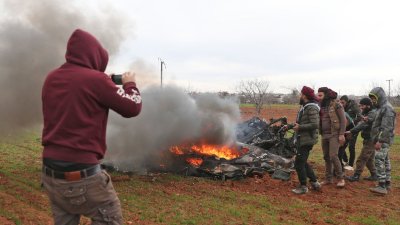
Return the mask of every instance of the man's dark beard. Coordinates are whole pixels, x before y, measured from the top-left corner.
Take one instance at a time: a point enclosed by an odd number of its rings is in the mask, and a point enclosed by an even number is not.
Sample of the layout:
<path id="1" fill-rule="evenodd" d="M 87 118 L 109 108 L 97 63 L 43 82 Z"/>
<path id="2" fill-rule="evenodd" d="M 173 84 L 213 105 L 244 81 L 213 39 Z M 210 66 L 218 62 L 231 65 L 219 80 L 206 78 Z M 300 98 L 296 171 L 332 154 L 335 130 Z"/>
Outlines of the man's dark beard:
<path id="1" fill-rule="evenodd" d="M 300 105 L 304 105 L 305 103 L 306 102 L 302 99 L 300 99 L 299 102 Z"/>
<path id="2" fill-rule="evenodd" d="M 365 115 L 367 115 L 370 110 L 371 110 L 371 107 L 366 107 L 363 111 L 362 109 L 362 114 Z"/>
<path id="3" fill-rule="evenodd" d="M 323 107 L 327 107 L 329 104 L 331 100 L 329 97 L 325 96 L 324 97 L 321 102 L 321 106 Z"/>

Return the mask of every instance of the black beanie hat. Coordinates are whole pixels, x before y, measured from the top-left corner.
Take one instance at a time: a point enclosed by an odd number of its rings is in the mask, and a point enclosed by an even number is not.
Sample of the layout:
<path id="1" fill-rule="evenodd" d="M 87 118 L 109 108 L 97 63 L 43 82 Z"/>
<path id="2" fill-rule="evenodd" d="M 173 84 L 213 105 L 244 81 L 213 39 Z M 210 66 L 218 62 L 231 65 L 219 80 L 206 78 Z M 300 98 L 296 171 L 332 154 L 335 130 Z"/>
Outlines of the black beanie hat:
<path id="1" fill-rule="evenodd" d="M 372 106 L 372 102 L 370 98 L 362 98 L 359 103 L 360 104 L 365 105 Z"/>
<path id="2" fill-rule="evenodd" d="M 349 101 L 349 99 L 347 95 L 342 95 L 344 96 L 341 96 L 340 100 L 343 100 L 347 102 Z"/>
<path id="3" fill-rule="evenodd" d="M 318 90 L 318 92 L 322 92 L 326 93 L 330 90 L 329 89 L 328 87 L 320 87 Z"/>

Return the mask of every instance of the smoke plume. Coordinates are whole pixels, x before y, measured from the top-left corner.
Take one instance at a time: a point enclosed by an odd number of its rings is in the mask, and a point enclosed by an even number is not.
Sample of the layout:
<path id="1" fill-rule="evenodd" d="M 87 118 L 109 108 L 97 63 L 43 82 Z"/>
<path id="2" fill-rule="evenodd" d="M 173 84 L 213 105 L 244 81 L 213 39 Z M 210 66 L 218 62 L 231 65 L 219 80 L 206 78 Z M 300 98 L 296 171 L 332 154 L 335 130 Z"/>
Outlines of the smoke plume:
<path id="1" fill-rule="evenodd" d="M 136 74 L 136 82 L 141 92 L 143 103 L 142 111 L 137 118 L 126 119 L 114 113 L 110 113 L 110 119 L 107 134 L 107 138 L 108 148 L 106 156 L 106 161 L 111 162 L 120 169 L 132 171 L 139 171 L 148 167 L 148 163 L 155 157 L 159 157 L 161 152 L 166 151 L 172 146 L 188 143 L 205 142 L 209 144 L 228 144 L 235 141 L 235 127 L 240 118 L 240 111 L 235 99 L 223 99 L 211 94 L 203 94 L 193 97 L 177 87 L 169 85 L 160 88 L 160 79 L 157 68 L 153 65 L 149 64 L 139 59 L 130 64 L 130 70 Z"/>
<path id="2" fill-rule="evenodd" d="M 14 0 L 0 2 L 2 13 L 0 20 L 0 101 L 2 105 L 0 109 L 0 117 L 2 121 L 0 125 L 0 131 L 1 135 L 42 123 L 41 100 L 41 90 L 45 77 L 49 71 L 55 69 L 65 61 L 64 57 L 67 41 L 72 32 L 77 28 L 84 29 L 96 36 L 111 55 L 117 52 L 120 44 L 126 35 L 126 31 L 129 26 L 122 18 L 121 13 L 117 12 L 111 7 L 96 10 L 89 7 L 78 7 L 75 1 L 67 1 L 55 0 L 51 1 L 41 0 L 32 1 Z"/>
<path id="3" fill-rule="evenodd" d="M 203 94 L 193 98 L 178 88 L 170 86 L 162 88 L 153 86 L 142 91 L 143 106 L 141 114 L 137 118 L 126 119 L 114 114 L 111 119 L 108 131 L 108 146 L 107 161 L 111 161 L 116 166 L 123 170 L 139 170 L 146 167 L 146 164 L 149 157 L 159 156 L 161 151 L 167 151 L 169 147 L 189 142 L 193 143 L 200 142 L 205 142 L 211 144 L 228 144 L 235 141 L 235 127 L 240 118 L 240 113 L 238 105 L 235 101 L 227 99 L 222 99 L 215 95 L 209 94 Z"/>
<path id="4" fill-rule="evenodd" d="M 238 105 L 234 99 L 223 99 L 211 94 L 203 94 L 193 97 L 177 87 L 164 85 L 164 88 L 160 88 L 160 79 L 157 67 L 139 59 L 130 64 L 130 70 L 136 74 L 136 82 L 141 92 L 143 103 L 142 113 L 137 118 L 126 119 L 114 113 L 111 113 L 107 134 L 107 138 L 108 148 L 106 156 L 106 161 L 110 162 L 121 169 L 132 171 L 139 171 L 148 167 L 148 163 L 154 158 L 159 158 L 162 151 L 167 151 L 169 147 L 189 142 L 193 144 L 203 141 L 209 144 L 228 144 L 235 141 L 235 127 L 240 118 L 240 113 Z"/>

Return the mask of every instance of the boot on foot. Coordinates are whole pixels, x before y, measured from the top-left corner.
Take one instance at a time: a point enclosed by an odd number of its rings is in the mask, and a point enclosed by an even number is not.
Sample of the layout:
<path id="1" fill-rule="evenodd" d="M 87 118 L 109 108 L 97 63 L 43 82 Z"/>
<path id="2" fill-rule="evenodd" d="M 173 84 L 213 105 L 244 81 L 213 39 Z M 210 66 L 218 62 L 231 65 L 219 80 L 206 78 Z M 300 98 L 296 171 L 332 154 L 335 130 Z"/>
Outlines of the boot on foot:
<path id="1" fill-rule="evenodd" d="M 370 190 L 371 192 L 383 195 L 386 195 L 388 193 L 385 185 L 385 182 L 380 182 L 379 185 L 374 188 L 370 188 Z"/>
<path id="2" fill-rule="evenodd" d="M 297 188 L 293 189 L 292 190 L 293 193 L 297 194 L 301 195 L 299 194 L 304 194 L 308 192 L 308 190 L 307 186 L 303 185 L 299 185 Z"/>
<path id="3" fill-rule="evenodd" d="M 317 191 L 321 190 L 321 184 L 317 181 L 313 182 L 311 182 L 311 185 L 312 189 Z"/>
<path id="4" fill-rule="evenodd" d="M 353 176 L 346 177 L 346 179 L 350 181 L 351 182 L 359 181 L 360 179 L 360 175 L 355 173 Z"/>

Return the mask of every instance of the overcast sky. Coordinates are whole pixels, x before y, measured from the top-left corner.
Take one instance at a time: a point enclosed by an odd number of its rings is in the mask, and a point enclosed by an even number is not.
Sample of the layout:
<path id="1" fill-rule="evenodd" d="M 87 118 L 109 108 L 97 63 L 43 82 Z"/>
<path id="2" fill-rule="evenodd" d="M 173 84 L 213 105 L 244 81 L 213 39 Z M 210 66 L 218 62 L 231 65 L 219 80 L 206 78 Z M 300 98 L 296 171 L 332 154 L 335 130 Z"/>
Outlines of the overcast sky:
<path id="1" fill-rule="evenodd" d="M 270 80 L 272 92 L 289 92 L 289 88 L 307 85 L 317 87 L 328 86 L 342 94 L 365 94 L 371 87 L 373 82 L 387 88 L 389 79 L 394 79 L 394 86 L 398 86 L 400 78 L 400 1 L 355 1 L 347 0 L 323 1 L 319 0 L 311 1 L 296 0 L 286 1 L 250 1 L 219 0 L 185 1 L 171 0 L 167 1 L 143 0 L 114 0 L 109 2 L 121 11 L 121 15 L 134 24 L 134 35 L 127 37 L 118 55 L 111 61 L 110 70 L 123 70 L 133 61 L 141 59 L 159 71 L 159 57 L 165 61 L 167 67 L 164 74 L 165 82 L 174 84 L 196 91 L 233 91 L 240 80 L 257 78 Z M 100 1 L 91 1 L 96 4 Z"/>

